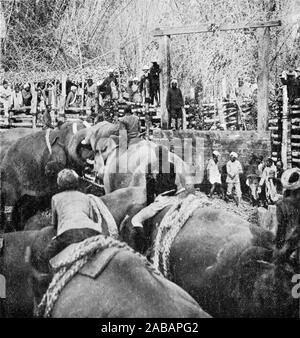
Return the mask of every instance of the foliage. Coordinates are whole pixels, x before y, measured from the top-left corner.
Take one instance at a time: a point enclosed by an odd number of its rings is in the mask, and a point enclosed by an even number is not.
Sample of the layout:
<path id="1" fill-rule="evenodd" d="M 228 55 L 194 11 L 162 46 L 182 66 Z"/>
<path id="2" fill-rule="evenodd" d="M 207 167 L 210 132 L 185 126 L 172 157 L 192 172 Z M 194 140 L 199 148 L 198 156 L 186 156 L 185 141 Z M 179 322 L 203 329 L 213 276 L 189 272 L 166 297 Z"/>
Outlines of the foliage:
<path id="1" fill-rule="evenodd" d="M 2 61 L 6 70 L 25 73 L 35 71 L 45 72 L 62 71 L 72 74 L 82 73 L 87 67 L 97 77 L 101 77 L 104 69 L 122 67 L 128 76 L 139 76 L 143 64 L 148 64 L 156 58 L 160 62 L 159 39 L 152 38 L 151 31 L 157 27 L 203 23 L 220 25 L 232 23 L 244 23 L 282 19 L 282 27 L 271 28 L 272 42 L 272 52 L 270 56 L 271 78 L 273 85 L 278 81 L 278 75 L 284 68 L 296 66 L 300 62 L 298 53 L 300 46 L 299 28 L 300 20 L 300 0 L 151 0 L 78 0 L 74 1 L 60 0 L 16 0 L 2 2 L 7 25 L 7 34 L 2 48 L 3 56 Z M 179 78 L 182 88 L 201 83 L 207 91 L 218 93 L 222 81 L 226 79 L 228 87 L 236 87 L 238 77 L 255 80 L 257 76 L 260 30 L 246 30 L 221 32 L 216 29 L 215 33 L 207 33 L 173 37 L 171 45 L 172 75 Z"/>

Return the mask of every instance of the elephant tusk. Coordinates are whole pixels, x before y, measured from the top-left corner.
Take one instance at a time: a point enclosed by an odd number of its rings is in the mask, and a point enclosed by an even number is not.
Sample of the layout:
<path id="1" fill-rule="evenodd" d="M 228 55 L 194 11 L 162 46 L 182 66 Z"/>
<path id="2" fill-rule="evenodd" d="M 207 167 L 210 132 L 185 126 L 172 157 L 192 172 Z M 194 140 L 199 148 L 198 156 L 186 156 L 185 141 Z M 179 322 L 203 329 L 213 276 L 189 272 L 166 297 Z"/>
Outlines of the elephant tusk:
<path id="1" fill-rule="evenodd" d="M 74 136 L 76 134 L 78 130 L 77 128 L 77 124 L 75 121 L 72 126 Z"/>
<path id="2" fill-rule="evenodd" d="M 94 165 L 95 161 L 93 160 L 87 159 L 86 162 L 91 165 Z"/>
<path id="3" fill-rule="evenodd" d="M 52 155 L 52 150 L 49 137 L 50 137 L 50 133 L 51 129 L 47 129 L 46 132 L 45 138 L 46 140 L 46 144 L 49 151 L 50 155 Z"/>

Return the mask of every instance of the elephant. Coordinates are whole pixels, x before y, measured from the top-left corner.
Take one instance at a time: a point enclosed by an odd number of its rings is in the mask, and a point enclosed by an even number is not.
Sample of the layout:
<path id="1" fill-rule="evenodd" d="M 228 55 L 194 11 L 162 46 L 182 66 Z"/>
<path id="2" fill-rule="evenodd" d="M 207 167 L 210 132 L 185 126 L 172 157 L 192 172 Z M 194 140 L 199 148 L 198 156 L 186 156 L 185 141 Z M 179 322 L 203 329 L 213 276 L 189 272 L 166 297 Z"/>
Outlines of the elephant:
<path id="1" fill-rule="evenodd" d="M 145 176 L 146 168 L 148 163 L 154 163 L 158 156 L 158 147 L 154 142 L 135 139 L 129 142 L 128 147 L 126 133 L 119 132 L 118 126 L 105 121 L 100 123 L 89 129 L 88 135 L 84 141 L 85 144 L 90 144 L 95 154 L 94 163 L 94 169 L 97 175 L 103 180 L 105 191 L 107 193 L 130 186 L 145 186 Z M 184 187 L 192 188 L 193 184 L 193 177 L 194 173 L 192 168 L 183 161 L 180 157 L 173 153 L 169 152 L 169 160 L 174 163 L 176 170 L 176 183 L 179 188 Z"/>
<path id="2" fill-rule="evenodd" d="M 250 224 L 239 216 L 222 209 L 217 209 L 212 206 L 196 209 L 176 237 L 170 248 L 169 262 L 170 266 L 170 279 L 191 295 L 205 311 L 214 317 L 273 317 L 296 316 L 294 309 L 294 301 L 291 297 L 291 272 L 287 267 L 289 263 L 281 264 L 273 262 L 272 258 L 274 250 L 274 237 L 273 233 Z M 130 221 L 132 217 L 144 207 L 146 203 L 145 189 L 141 187 L 130 187 L 117 190 L 100 198 L 111 211 L 118 225 L 121 239 L 131 245 L 132 226 Z M 153 242 L 157 233 L 158 227 L 169 208 L 165 208 L 145 225 L 145 233 L 149 241 L 145 251 L 153 249 Z M 273 298 L 277 295 L 281 297 L 276 304 Z M 124 221 L 124 215 L 128 215 Z"/>
<path id="3" fill-rule="evenodd" d="M 200 208 L 195 210 L 171 244 L 169 258 L 170 274 L 166 276 L 186 291 L 197 301 L 204 310 L 214 317 L 297 317 L 297 305 L 291 294 L 292 286 L 292 275 L 297 272 L 291 272 L 287 262 L 280 264 L 274 262 L 272 258 L 274 251 L 274 235 L 270 232 L 250 224 L 239 216 L 222 209 L 217 209 L 212 206 Z M 158 231 L 158 227 L 169 207 L 159 213 L 144 225 L 146 237 L 149 239 L 144 254 L 153 251 L 153 243 Z M 129 221 L 123 228 L 122 239 L 132 244 L 131 240 L 132 226 Z"/>
<path id="4" fill-rule="evenodd" d="M 86 145 L 82 145 L 81 141 L 85 138 L 86 128 L 84 123 L 80 121 L 76 122 L 68 122 L 53 130 L 39 131 L 20 138 L 9 147 L 1 163 L 1 225 L 3 230 L 6 226 L 4 211 L 5 206 L 12 208 L 11 221 L 12 229 L 18 230 L 22 230 L 27 219 L 34 215 L 37 210 L 49 207 L 50 200 L 52 195 L 57 192 L 56 177 L 59 171 L 66 167 L 74 169 L 80 174 L 86 164 L 86 160 L 94 156 L 90 146 Z"/>
<path id="5" fill-rule="evenodd" d="M 37 214 L 28 220 L 25 225 L 26 231 L 21 231 L 3 234 L 4 244 L 2 251 L 0 249 L 0 273 L 6 277 L 7 296 L 2 305 L 4 305 L 4 313 L 6 317 L 33 317 L 33 301 L 32 288 L 28 278 L 30 270 L 30 265 L 24 261 L 24 256 L 26 252 L 26 247 L 30 247 L 33 241 L 45 231 L 49 237 L 47 237 L 47 243 L 55 234 L 54 229 L 51 225 L 51 219 L 46 212 Z M 127 215 L 133 215 L 144 207 L 146 202 L 145 197 L 144 190 L 140 188 L 129 188 L 116 191 L 101 198 L 111 211 L 115 220 L 117 225 L 121 227 L 123 219 Z M 104 234 L 108 234 L 107 226 L 105 220 L 102 221 L 102 227 Z M 47 225 L 52 229 L 51 236 L 49 231 L 45 230 Z M 46 240 L 43 244 L 43 248 L 46 246 Z"/>
<path id="6" fill-rule="evenodd" d="M 17 128 L 15 129 L 11 129 L 3 131 L 0 132 L 0 146 L 1 144 L 0 151 L 0 163 L 1 163 L 3 159 L 8 148 L 15 142 L 20 138 L 30 134 L 37 131 L 27 128 Z"/>
<path id="7" fill-rule="evenodd" d="M 157 274 L 147 267 L 148 263 L 144 257 L 138 255 L 126 247 L 119 249 L 113 247 L 105 248 L 90 259 L 86 266 L 81 269 L 64 287 L 55 303 L 51 313 L 51 318 L 175 318 L 210 318 L 208 314 L 202 310 L 195 300 L 177 285 Z M 47 274 L 41 273 L 38 261 L 35 257 L 40 255 L 40 251 L 53 235 L 53 228 L 44 228 L 32 245 L 31 267 L 32 271 L 32 281 L 35 304 L 40 304 L 44 289 L 38 287 L 47 281 Z"/>
<path id="8" fill-rule="evenodd" d="M 130 250 L 126 249 L 117 251 L 103 272 L 95 279 L 79 274 L 74 277 L 72 281 L 67 284 L 56 304 L 52 316 L 55 317 L 190 317 L 205 318 L 209 317 L 187 293 L 173 283 L 149 271 L 145 265 L 145 260 L 138 256 Z M 33 316 L 34 305 L 39 302 L 50 280 L 48 275 L 44 274 L 44 267 L 39 266 L 39 257 L 47 244 L 55 234 L 55 228 L 47 227 L 40 230 L 15 232 L 4 235 L 4 249 L 1 259 L 0 272 L 7 276 L 7 297 L 4 303 L 4 316 L 9 317 L 20 316 L 18 317 Z M 101 198 L 110 210 L 119 228 L 121 227 L 125 216 L 133 215 L 145 205 L 145 196 L 144 189 L 132 187 L 118 190 Z M 103 232 L 107 235 L 107 225 L 103 219 Z M 26 246 L 31 247 L 31 254 L 26 250 Z M 27 260 L 21 259 L 26 251 Z M 20 293 L 13 291 L 21 289 Z M 98 263 L 98 255 L 95 259 Z"/>
<path id="9" fill-rule="evenodd" d="M 33 294 L 31 289 L 29 286 L 30 270 L 27 263 L 25 262 L 26 250 L 33 242 L 39 231 L 21 231 L 19 232 L 7 233 L 3 235 L 4 243 L 2 250 L 0 250 L 0 275 L 4 276 L 6 284 L 6 295 L 5 299 L 0 299 L 0 317 L 15 318 L 19 318 L 32 317 L 33 313 Z"/>

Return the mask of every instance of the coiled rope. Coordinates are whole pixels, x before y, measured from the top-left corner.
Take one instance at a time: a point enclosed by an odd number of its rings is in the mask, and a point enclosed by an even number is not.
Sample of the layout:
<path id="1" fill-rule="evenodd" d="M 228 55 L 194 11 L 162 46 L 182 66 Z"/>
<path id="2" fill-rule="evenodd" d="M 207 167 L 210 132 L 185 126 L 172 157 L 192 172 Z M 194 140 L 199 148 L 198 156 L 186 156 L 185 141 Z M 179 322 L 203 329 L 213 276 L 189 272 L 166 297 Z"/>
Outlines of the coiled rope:
<path id="1" fill-rule="evenodd" d="M 155 240 L 152 261 L 155 268 L 161 271 L 163 275 L 167 278 L 171 278 L 170 273 L 169 258 L 171 247 L 177 235 L 184 225 L 189 218 L 198 207 L 203 206 L 202 201 L 193 195 L 189 195 L 188 197 L 173 204 L 173 205 L 166 214 L 163 219 L 159 227 L 157 235 Z"/>
<path id="2" fill-rule="evenodd" d="M 136 252 L 125 243 L 103 235 L 99 235 L 87 239 L 75 245 L 72 254 L 67 258 L 54 267 L 55 274 L 49 287 L 35 313 L 36 317 L 50 317 L 55 304 L 57 301 L 62 291 L 67 284 L 80 270 L 93 256 L 107 248 L 117 248 L 121 250 L 126 250 L 138 256 L 143 262 L 148 270 L 152 273 L 161 276 L 160 272 L 143 256 Z"/>

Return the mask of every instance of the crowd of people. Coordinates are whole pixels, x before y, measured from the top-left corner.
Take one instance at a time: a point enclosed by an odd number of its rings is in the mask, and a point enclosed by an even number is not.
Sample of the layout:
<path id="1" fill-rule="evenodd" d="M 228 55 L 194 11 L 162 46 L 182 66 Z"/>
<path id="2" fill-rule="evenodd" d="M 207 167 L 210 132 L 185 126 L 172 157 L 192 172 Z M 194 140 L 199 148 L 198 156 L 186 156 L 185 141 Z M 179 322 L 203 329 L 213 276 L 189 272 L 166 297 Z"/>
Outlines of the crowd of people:
<path id="1" fill-rule="evenodd" d="M 282 193 L 282 188 L 281 179 L 283 172 L 283 164 L 280 160 L 275 164 L 272 158 L 263 159 L 263 156 L 256 156 L 254 155 L 250 161 L 249 165 L 247 168 L 247 177 L 246 184 L 250 189 L 250 194 L 257 193 L 257 200 L 265 207 L 270 204 L 275 204 L 279 199 Z M 238 159 L 238 155 L 235 151 L 230 153 L 230 159 L 226 165 L 225 172 L 223 176 L 226 180 L 222 182 L 222 171 L 219 166 L 219 161 L 221 154 L 216 150 L 212 152 L 212 157 L 208 162 L 206 169 L 207 174 L 207 178 L 211 186 L 209 195 L 212 197 L 214 193 L 218 193 L 227 201 L 233 197 L 233 190 L 235 193 L 235 199 L 238 206 L 242 198 L 241 183 L 240 176 L 244 172 L 243 167 Z M 226 183 L 227 190 L 226 193 L 224 187 Z M 253 186 L 254 184 L 255 191 L 252 190 Z"/>
<path id="2" fill-rule="evenodd" d="M 42 81 L 34 84 L 30 83 L 10 85 L 7 80 L 3 81 L 0 87 L 0 108 L 7 120 L 11 115 L 9 112 L 31 114 L 31 105 L 34 91 L 37 91 L 37 112 L 45 115 L 44 120 L 49 120 L 49 112 L 58 109 L 63 105 L 66 113 L 83 110 L 88 115 L 93 115 L 98 102 L 99 107 L 105 107 L 108 103 L 120 101 L 124 101 L 133 104 L 145 104 L 146 118 L 148 124 L 150 119 L 148 111 L 150 105 L 160 106 L 160 67 L 155 60 L 151 66 L 144 65 L 141 77 L 130 78 L 125 86 L 118 75 L 113 69 L 109 69 L 107 75 L 104 80 L 96 82 L 91 78 L 86 79 L 84 83 L 80 82 L 75 82 L 69 79 L 66 82 L 66 97 L 62 97 L 62 83 L 56 80 L 46 81 Z"/>

